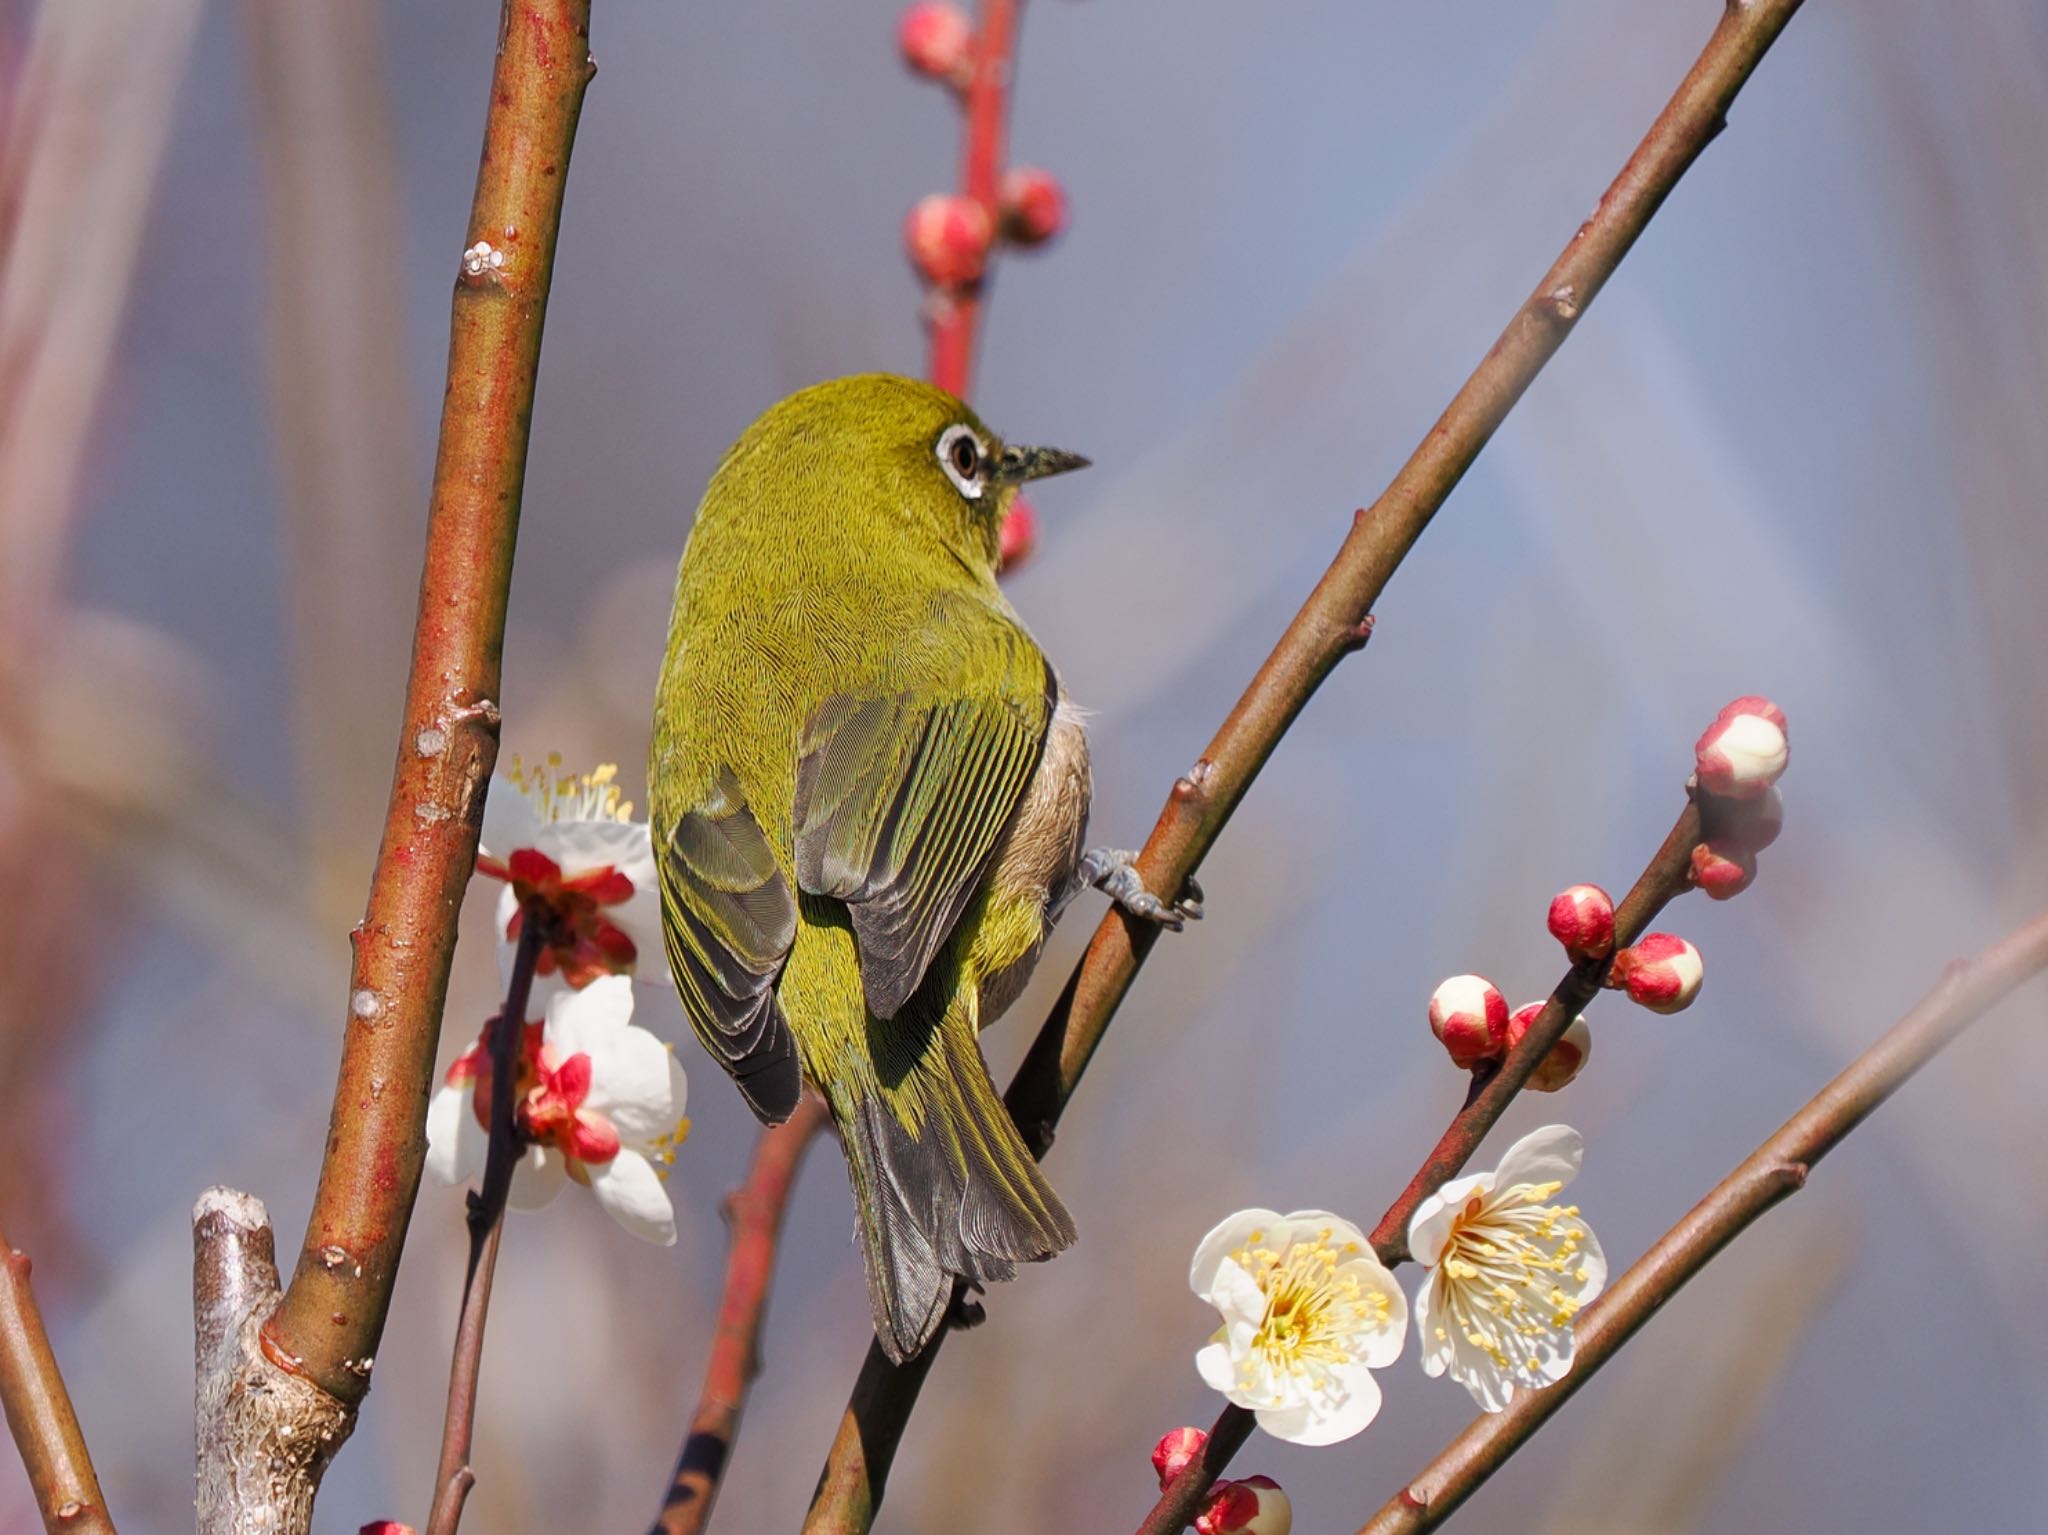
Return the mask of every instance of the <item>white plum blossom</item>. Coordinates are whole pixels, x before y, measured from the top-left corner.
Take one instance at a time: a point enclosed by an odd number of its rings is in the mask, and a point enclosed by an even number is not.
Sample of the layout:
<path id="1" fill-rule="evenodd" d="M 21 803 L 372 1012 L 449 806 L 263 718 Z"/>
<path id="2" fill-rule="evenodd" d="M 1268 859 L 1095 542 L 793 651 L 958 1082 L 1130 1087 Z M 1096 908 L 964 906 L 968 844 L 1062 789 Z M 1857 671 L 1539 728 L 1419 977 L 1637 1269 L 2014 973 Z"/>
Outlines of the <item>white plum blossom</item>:
<path id="1" fill-rule="evenodd" d="M 1465 1386 L 1485 1412 L 1501 1412 L 1517 1393 L 1554 1383 L 1568 1373 L 1574 1356 L 1573 1318 L 1604 1286 L 1608 1268 L 1599 1243 L 1575 1207 L 1549 1203 L 1580 1169 L 1584 1147 L 1578 1131 L 1555 1124 L 1536 1130 L 1510 1147 L 1495 1170 L 1452 1179 L 1418 1207 L 1410 1223 L 1409 1244 L 1413 1257 L 1431 1270 L 1416 1296 L 1415 1314 L 1425 1372 L 1432 1377 L 1447 1374 Z"/>
<path id="2" fill-rule="evenodd" d="M 1255 1414 L 1259 1426 L 1277 1438 L 1308 1445 L 1334 1444 L 1363 1430 L 1378 1412 L 1382 1395 L 1370 1371 L 1390 1365 L 1402 1350 L 1407 1327 L 1407 1303 L 1401 1290 L 1357 1226 L 1327 1212 L 1248 1209 L 1227 1217 L 1200 1242 L 1190 1270 L 1191 1289 L 1222 1314 L 1223 1325 L 1195 1358 L 1204 1383 Z"/>
<path id="3" fill-rule="evenodd" d="M 621 798 L 615 765 L 606 764 L 585 775 L 562 774 L 559 757 L 551 754 L 542 770 L 526 771 L 516 760 L 509 774 L 494 775 L 482 823 L 477 872 L 506 882 L 497 907 L 500 972 L 507 981 L 527 910 L 544 909 L 548 923 L 536 962 L 537 985 L 542 996 L 561 984 L 579 988 L 604 975 L 627 975 L 646 982 L 670 984 L 663 948 L 655 862 L 647 824 L 631 819 L 633 806 Z"/>
<path id="4" fill-rule="evenodd" d="M 673 1208 L 663 1183 L 677 1148 L 687 1135 L 685 1074 L 668 1045 L 632 1023 L 633 987 L 624 976 L 605 976 L 578 990 L 559 990 L 548 1002 L 545 1021 L 524 1025 L 515 1090 L 515 1123 L 521 1144 L 508 1202 L 524 1209 L 546 1204 L 571 1179 L 588 1187 L 606 1211 L 636 1235 L 667 1246 L 677 1239 Z M 457 1184 L 482 1175 L 487 1157 L 492 1073 L 487 1031 L 451 1068 L 429 1106 L 427 1167 L 444 1183 Z"/>

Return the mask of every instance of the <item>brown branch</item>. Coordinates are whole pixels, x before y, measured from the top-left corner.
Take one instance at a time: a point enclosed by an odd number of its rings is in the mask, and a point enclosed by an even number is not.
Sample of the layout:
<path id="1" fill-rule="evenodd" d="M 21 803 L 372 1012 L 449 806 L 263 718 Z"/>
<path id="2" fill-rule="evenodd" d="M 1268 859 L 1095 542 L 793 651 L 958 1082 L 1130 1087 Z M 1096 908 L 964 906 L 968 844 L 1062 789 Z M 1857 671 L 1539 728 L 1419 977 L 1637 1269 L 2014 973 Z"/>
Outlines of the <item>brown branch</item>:
<path id="1" fill-rule="evenodd" d="M 474 1476 L 470 1460 L 484 1332 L 510 1188 L 520 1152 L 515 1114 L 517 1080 L 536 964 L 552 915 L 539 902 L 529 902 L 523 915 L 504 1007 L 490 1026 L 491 1092 L 488 1151 L 480 1189 L 470 1196 L 467 1219 L 470 1247 L 451 1367 L 442 1443 L 426 1535 L 455 1535 Z"/>
<path id="2" fill-rule="evenodd" d="M 385 826 L 364 920 L 357 929 L 341 1062 L 325 1157 L 296 1273 L 264 1336 L 274 1360 L 352 1406 L 368 1387 L 367 1373 L 348 1366 L 375 1354 L 424 1160 L 424 1124 L 461 898 L 472 871 L 486 788 L 496 758 L 501 650 L 542 332 L 566 171 L 591 62 L 587 47 L 588 0 L 506 0 L 468 240 L 453 298 L 449 363 L 412 662 Z"/>
<path id="3" fill-rule="evenodd" d="M 1577 1324 L 1572 1372 L 1551 1388 L 1515 1397 L 1505 1412 L 1477 1420 L 1361 1529 L 1360 1535 L 1411 1535 L 1438 1527 L 1701 1269 L 1770 1208 L 1803 1187 L 1811 1168 L 1943 1048 L 2016 987 L 2048 967 L 2048 911 L 1974 958 L 1952 963 L 1933 990 L 1724 1179 L 1591 1306 Z"/>
<path id="4" fill-rule="evenodd" d="M 1723 126 L 1727 109 L 1802 0 L 1732 0 L 1701 55 L 1600 202 L 1375 504 L 1359 514 L 1335 558 L 1190 773 L 1177 781 L 1136 865 L 1149 890 L 1178 890 L 1197 867 L 1288 728 L 1336 664 L 1370 636 L 1371 605 L 1513 405 L 1565 339 L 1680 178 Z M 1155 927 L 1113 911 L 1106 915 L 1006 1093 L 1006 1104 L 1037 1155 L 1049 1150 L 1056 1122 L 1158 935 Z M 865 1363 L 805 1525 L 806 1532 L 864 1532 L 880 1499 L 888 1466 L 943 1331 L 913 1365 L 890 1371 L 875 1349 Z"/>
<path id="5" fill-rule="evenodd" d="M 830 1121 L 823 1099 L 807 1095 L 789 1120 L 760 1134 L 744 1184 L 725 1201 L 732 1236 L 717 1329 L 697 1406 L 664 1503 L 649 1535 L 696 1535 L 708 1524 L 736 1438 L 748 1392 L 760 1369 L 760 1338 L 777 1258 L 780 1231 L 797 1171 L 812 1140 Z"/>
<path id="6" fill-rule="evenodd" d="M 966 89 L 966 127 L 961 193 L 981 205 L 993 230 L 1001 228 L 1000 192 L 1018 16 L 1023 0 L 984 0 L 979 11 L 973 45 L 972 71 Z M 928 371 L 931 382 L 962 399 L 969 393 L 979 321 L 988 280 L 987 273 L 972 283 L 934 292 L 935 314 L 931 330 Z"/>
<path id="7" fill-rule="evenodd" d="M 115 1526 L 107 1510 L 83 1434 L 48 1339 L 30 1283 L 31 1260 L 0 1233 L 0 1399 L 46 1529 L 53 1535 L 114 1535 Z"/>
<path id="8" fill-rule="evenodd" d="M 1611 957 L 1574 964 L 1554 989 L 1544 1008 L 1512 1051 L 1495 1067 L 1474 1072 L 1470 1092 L 1429 1154 L 1368 1238 L 1380 1261 L 1391 1269 L 1409 1260 L 1408 1228 L 1417 1207 L 1463 1169 L 1554 1044 L 1601 990 L 1613 963 Z M 1702 837 L 1702 800 L 1691 795 L 1664 841 L 1616 909 L 1614 923 L 1616 951 L 1637 940 L 1671 899 L 1689 889 L 1690 853 Z M 1221 1411 L 1202 1452 L 1161 1494 L 1137 1535 L 1174 1535 L 1193 1520 L 1209 1490 L 1255 1427 L 1255 1414 L 1232 1403 Z"/>

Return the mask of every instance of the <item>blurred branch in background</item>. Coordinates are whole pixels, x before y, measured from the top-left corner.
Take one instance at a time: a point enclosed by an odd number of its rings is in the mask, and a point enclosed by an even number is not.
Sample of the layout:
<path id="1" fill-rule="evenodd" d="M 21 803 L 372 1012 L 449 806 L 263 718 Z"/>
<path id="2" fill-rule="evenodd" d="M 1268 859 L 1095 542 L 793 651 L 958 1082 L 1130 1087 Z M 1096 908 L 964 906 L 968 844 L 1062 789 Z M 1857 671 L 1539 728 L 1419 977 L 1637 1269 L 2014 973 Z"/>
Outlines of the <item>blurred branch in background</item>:
<path id="1" fill-rule="evenodd" d="M 456 279 L 440 449 L 431 499 L 413 657 L 384 831 L 365 918 L 359 927 L 332 1120 L 297 1272 L 274 1312 L 202 1371 L 201 1392 L 222 1417 L 200 1425 L 201 1436 L 245 1447 L 305 1437 L 293 1415 L 311 1411 L 335 1419 L 289 1477 L 212 1489 L 217 1517 L 301 1529 L 327 1461 L 347 1436 L 380 1340 L 422 1166 L 424 1123 L 461 900 L 473 870 L 485 794 L 496 754 L 504 629 L 543 327 L 569 157 L 589 75 L 588 0 L 505 6 L 466 249 Z M 318 1396 L 311 1409 L 287 1393 L 309 1389 Z"/>
<path id="2" fill-rule="evenodd" d="M 294 630 L 300 823 L 313 873 L 313 918 L 322 932 L 340 931 L 355 914 L 382 805 L 379 776 L 360 770 L 361 743 L 389 737 L 405 667 L 405 620 L 418 527 L 405 331 L 397 173 L 379 8 L 340 0 L 255 0 L 244 6 L 265 216 L 270 403 L 280 465 L 288 567 L 286 610 Z"/>
<path id="3" fill-rule="evenodd" d="M 1202 859 L 1286 730 L 1342 657 L 1363 643 L 1370 630 L 1370 609 L 1392 574 L 1526 388 L 1565 339 L 1679 179 L 1725 124 L 1728 107 L 1798 7 L 1801 0 L 1754 0 L 1727 8 L 1706 47 L 1596 208 L 1374 506 L 1358 516 L 1343 547 L 1190 774 L 1178 780 L 1137 864 L 1148 890 L 1178 890 Z M 1028 1140 L 1043 1156 L 1055 1123 L 1158 934 L 1112 910 L 1102 921 L 1084 957 L 1011 1084 L 1005 1100 Z M 805 1526 L 807 1531 L 845 1535 L 870 1528 L 895 1449 L 944 1332 L 914 1362 L 894 1368 L 877 1348 L 869 1351 Z"/>
<path id="4" fill-rule="evenodd" d="M 50 1078 L 55 1041 L 77 1037 L 64 1027 L 84 1011 L 99 975 L 76 951 L 86 936 L 85 910 L 102 910 L 94 872 L 77 856 L 76 819 L 98 813 L 106 789 L 127 814 L 160 815 L 177 783 L 180 690 L 158 691 L 164 650 L 125 644 L 137 626 L 71 614 L 60 592 L 77 515 L 81 472 L 141 247 L 144 223 L 200 8 L 197 0 L 168 0 L 140 11 L 117 0 L 52 0 L 40 7 L 18 59 L 11 48 L 0 154 L 0 888 L 36 891 L 0 927 L 0 1200 L 46 1252 L 63 1252 L 47 1181 L 25 1143 L 40 1125 L 31 1092 Z"/>
<path id="5" fill-rule="evenodd" d="M 30 1260 L 0 1232 L 0 1400 L 46 1527 L 52 1535 L 115 1535 L 79 1422 L 52 1351 L 30 1284 Z"/>
<path id="6" fill-rule="evenodd" d="M 1571 1372 L 1548 1390 L 1518 1395 L 1504 1412 L 1479 1418 L 1363 1527 L 1358 1535 L 1415 1535 L 1441 1525 L 1693 1276 L 1765 1212 L 1804 1186 L 1811 1168 L 1923 1066 L 1993 1006 L 2048 965 L 2048 911 L 1970 960 L 1951 963 L 1939 984 L 1714 1189 L 1585 1311 L 1575 1328 L 1576 1351 Z"/>

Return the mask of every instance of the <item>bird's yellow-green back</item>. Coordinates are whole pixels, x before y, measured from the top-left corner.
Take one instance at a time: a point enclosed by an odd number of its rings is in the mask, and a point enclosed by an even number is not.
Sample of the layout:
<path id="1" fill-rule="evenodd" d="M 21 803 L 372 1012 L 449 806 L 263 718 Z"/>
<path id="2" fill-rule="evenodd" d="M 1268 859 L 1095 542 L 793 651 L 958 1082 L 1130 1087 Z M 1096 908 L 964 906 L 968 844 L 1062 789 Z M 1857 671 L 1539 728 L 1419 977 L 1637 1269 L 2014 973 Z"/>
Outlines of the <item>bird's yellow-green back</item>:
<path id="1" fill-rule="evenodd" d="M 1072 1226 L 1010 1125 L 974 1044 L 981 956 L 975 942 L 981 881 L 1043 752 L 1056 697 L 1052 671 L 994 582 L 1000 522 L 1022 479 L 1080 462 L 1067 455 L 1008 449 L 953 397 L 911 380 L 872 374 L 813 387 L 773 407 L 740 438 L 713 476 L 685 551 L 654 724 L 649 787 L 671 967 L 695 1030 L 768 1122 L 787 1116 L 807 1080 L 831 1102 L 852 1168 L 879 1334 L 894 1355 L 913 1353 L 936 1326 L 953 1279 L 1006 1277 L 1014 1261 L 1048 1256 L 1071 1240 Z"/>

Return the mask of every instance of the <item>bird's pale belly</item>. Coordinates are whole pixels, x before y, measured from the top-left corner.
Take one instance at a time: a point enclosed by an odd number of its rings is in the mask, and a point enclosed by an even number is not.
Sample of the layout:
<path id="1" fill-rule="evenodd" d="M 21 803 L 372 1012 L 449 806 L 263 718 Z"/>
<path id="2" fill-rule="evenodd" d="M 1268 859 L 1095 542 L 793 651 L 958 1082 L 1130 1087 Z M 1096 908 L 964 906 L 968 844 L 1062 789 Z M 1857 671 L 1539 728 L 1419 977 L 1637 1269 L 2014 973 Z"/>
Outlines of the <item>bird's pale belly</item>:
<path id="1" fill-rule="evenodd" d="M 994 858 L 987 885 L 992 917 L 1015 933 L 1006 948 L 1015 954 L 985 976 L 979 988 L 979 1023 L 983 1028 L 1001 1014 L 1024 988 L 1055 919 L 1075 891 L 1092 791 L 1088 746 L 1080 712 L 1061 689 L 1042 758 Z"/>

